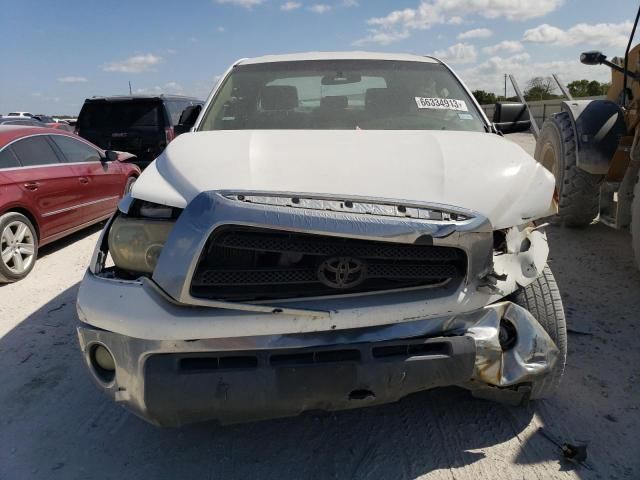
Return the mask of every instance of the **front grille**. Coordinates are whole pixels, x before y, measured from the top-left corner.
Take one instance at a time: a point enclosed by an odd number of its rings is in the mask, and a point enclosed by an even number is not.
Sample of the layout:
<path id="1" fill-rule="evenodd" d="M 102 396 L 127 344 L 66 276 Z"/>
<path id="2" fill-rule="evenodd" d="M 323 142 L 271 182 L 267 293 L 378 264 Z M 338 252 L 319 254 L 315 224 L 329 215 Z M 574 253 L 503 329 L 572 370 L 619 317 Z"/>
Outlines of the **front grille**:
<path id="1" fill-rule="evenodd" d="M 241 227 L 223 227 L 215 231 L 207 243 L 192 280 L 191 293 L 194 297 L 244 301 L 373 292 L 401 288 L 438 285 L 462 280 L 466 272 L 466 255 L 461 249 L 428 245 L 410 245 Z"/>

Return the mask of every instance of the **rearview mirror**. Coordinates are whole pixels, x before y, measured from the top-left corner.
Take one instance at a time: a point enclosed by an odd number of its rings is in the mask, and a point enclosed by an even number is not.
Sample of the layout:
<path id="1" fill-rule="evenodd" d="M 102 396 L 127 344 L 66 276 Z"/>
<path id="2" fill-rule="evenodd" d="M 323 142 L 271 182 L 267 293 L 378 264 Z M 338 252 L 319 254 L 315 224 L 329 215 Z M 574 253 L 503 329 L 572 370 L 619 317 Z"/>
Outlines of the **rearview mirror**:
<path id="1" fill-rule="evenodd" d="M 202 109 L 202 105 L 193 105 L 186 107 L 182 112 L 178 124 L 174 125 L 174 132 L 175 136 L 188 132 L 194 125 Z"/>
<path id="2" fill-rule="evenodd" d="M 357 83 L 361 81 L 361 75 L 354 73 L 350 73 L 344 74 L 339 72 L 334 75 L 326 75 L 322 77 L 321 81 L 321 85 L 341 85 Z"/>
<path id="3" fill-rule="evenodd" d="M 105 150 L 105 155 L 104 160 L 109 161 L 116 161 L 118 158 L 118 152 L 111 150 L 107 150 L 106 152 Z"/>
<path id="4" fill-rule="evenodd" d="M 581 53 L 580 58 L 581 63 L 587 65 L 600 65 L 606 60 L 606 56 L 599 51 L 590 51 Z"/>
<path id="5" fill-rule="evenodd" d="M 493 121 L 495 128 L 503 134 L 527 131 L 532 127 L 528 110 L 523 103 L 496 103 L 494 112 Z"/>

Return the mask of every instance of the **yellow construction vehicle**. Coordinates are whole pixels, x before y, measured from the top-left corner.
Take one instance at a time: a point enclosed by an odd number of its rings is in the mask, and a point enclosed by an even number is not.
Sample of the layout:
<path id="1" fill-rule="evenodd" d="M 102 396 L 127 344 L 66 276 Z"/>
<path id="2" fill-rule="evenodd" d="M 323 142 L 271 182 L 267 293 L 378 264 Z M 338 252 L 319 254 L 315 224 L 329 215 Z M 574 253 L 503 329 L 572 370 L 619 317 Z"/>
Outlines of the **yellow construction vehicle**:
<path id="1" fill-rule="evenodd" d="M 611 68 L 611 84 L 605 100 L 568 100 L 563 102 L 561 112 L 554 115 L 544 123 L 537 137 L 535 158 L 554 174 L 556 178 L 560 220 L 568 227 L 585 227 L 598 218 L 600 222 L 617 229 L 630 229 L 636 261 L 640 269 L 640 45 L 631 46 L 640 15 L 639 8 L 623 59 L 615 57 L 610 60 L 601 52 L 593 51 L 582 53 L 580 60 L 585 65 L 605 65 Z"/>

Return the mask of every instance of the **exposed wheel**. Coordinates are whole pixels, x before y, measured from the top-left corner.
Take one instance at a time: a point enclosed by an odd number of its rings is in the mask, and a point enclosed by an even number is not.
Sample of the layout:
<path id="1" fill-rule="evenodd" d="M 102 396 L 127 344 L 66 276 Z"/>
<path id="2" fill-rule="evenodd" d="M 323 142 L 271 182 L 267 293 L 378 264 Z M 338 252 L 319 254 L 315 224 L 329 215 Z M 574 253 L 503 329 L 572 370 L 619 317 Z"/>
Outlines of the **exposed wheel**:
<path id="1" fill-rule="evenodd" d="M 6 283 L 13 282 L 21 279 L 27 276 L 32 269 L 35 263 L 37 255 L 37 236 L 35 228 L 28 218 L 19 213 L 14 212 L 10 212 L 0 216 L 0 283 Z"/>
<path id="2" fill-rule="evenodd" d="M 125 183 L 124 195 L 129 194 L 133 186 L 137 179 L 136 177 L 129 177 L 127 180 L 126 185 Z"/>
<path id="3" fill-rule="evenodd" d="M 543 124 L 536 146 L 535 159 L 553 173 L 556 179 L 556 185 L 559 197 L 559 216 L 562 223 L 569 227 L 584 227 L 590 224 L 599 212 L 600 184 L 603 176 L 590 174 L 576 167 L 576 141 L 569 113 L 563 112 L 554 115 Z"/>
<path id="4" fill-rule="evenodd" d="M 533 315 L 555 343 L 561 353 L 552 372 L 542 380 L 533 383 L 532 387 L 531 398 L 544 398 L 550 396 L 557 390 L 564 372 L 567 354 L 567 340 L 566 323 L 562 301 L 558 287 L 550 268 L 546 266 L 542 274 L 532 283 L 511 295 L 510 300 L 526 309 Z"/>
<path id="5" fill-rule="evenodd" d="M 634 189 L 634 195 L 631 210 L 632 217 L 631 222 L 631 228 L 632 242 L 636 263 L 640 270 L 640 174 L 639 176 Z"/>

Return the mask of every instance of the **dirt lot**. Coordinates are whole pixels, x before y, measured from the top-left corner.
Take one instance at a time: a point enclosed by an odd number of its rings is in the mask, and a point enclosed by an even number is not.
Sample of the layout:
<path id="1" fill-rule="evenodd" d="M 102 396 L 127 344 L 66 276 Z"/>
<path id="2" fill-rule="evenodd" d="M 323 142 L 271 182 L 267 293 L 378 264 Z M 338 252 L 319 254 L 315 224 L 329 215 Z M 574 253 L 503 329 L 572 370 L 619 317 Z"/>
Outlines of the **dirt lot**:
<path id="1" fill-rule="evenodd" d="M 562 291 L 570 329 L 568 366 L 562 389 L 555 398 L 519 409 L 474 399 L 464 390 L 444 389 L 414 395 L 392 405 L 326 415 L 308 415 L 297 418 L 226 427 L 207 423 L 180 429 L 159 429 L 143 422 L 106 399 L 91 382 L 81 362 L 75 331 L 75 295 L 98 235 L 98 227 L 44 249 L 33 273 L 26 280 L 0 289 L 0 480 L 105 478 L 148 479 L 196 478 L 201 479 L 234 478 L 497 479 L 640 478 L 640 273 L 634 269 L 629 235 L 596 225 L 582 232 L 549 227 L 552 252 L 550 263 Z M 561 461 L 558 448 L 536 431 L 540 426 L 562 442 L 588 442 L 589 469 Z M 522 135 L 515 138 L 531 149 L 532 137 Z"/>

